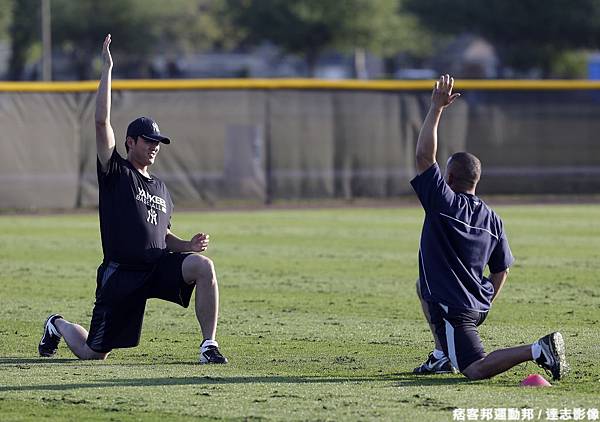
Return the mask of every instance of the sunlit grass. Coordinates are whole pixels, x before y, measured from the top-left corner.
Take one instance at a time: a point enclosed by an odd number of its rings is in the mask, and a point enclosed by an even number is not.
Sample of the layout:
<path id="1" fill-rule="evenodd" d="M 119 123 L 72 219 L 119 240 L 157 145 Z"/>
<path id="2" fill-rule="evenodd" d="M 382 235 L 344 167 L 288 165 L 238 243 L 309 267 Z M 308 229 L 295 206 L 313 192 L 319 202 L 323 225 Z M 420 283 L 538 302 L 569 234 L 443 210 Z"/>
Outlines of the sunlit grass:
<path id="1" fill-rule="evenodd" d="M 212 235 L 208 254 L 216 263 L 221 292 L 221 314 L 218 337 L 223 353 L 231 360 L 228 366 L 208 367 L 196 364 L 200 335 L 193 310 L 154 300 L 148 304 L 140 347 L 115 351 L 106 362 L 81 362 L 74 359 L 63 343 L 56 358 L 42 359 L 36 355 L 44 317 L 55 311 L 87 327 L 92 310 L 96 268 L 101 258 L 97 215 L 0 216 L 0 420 L 195 420 L 199 417 L 223 419 L 332 420 L 380 419 L 387 420 L 451 420 L 453 408 L 597 408 L 600 374 L 595 358 L 600 353 L 600 239 L 599 206 L 575 206 L 500 206 L 516 261 L 508 282 L 481 331 L 487 350 L 530 342 L 552 330 L 560 329 L 565 336 L 572 373 L 551 389 L 523 389 L 517 385 L 528 373 L 544 373 L 530 362 L 488 381 L 470 382 L 460 376 L 416 377 L 409 373 L 425 358 L 432 345 L 414 291 L 419 233 L 423 217 L 420 208 L 375 208 L 184 213 L 174 215 L 173 230 L 184 238 L 200 230 Z"/>

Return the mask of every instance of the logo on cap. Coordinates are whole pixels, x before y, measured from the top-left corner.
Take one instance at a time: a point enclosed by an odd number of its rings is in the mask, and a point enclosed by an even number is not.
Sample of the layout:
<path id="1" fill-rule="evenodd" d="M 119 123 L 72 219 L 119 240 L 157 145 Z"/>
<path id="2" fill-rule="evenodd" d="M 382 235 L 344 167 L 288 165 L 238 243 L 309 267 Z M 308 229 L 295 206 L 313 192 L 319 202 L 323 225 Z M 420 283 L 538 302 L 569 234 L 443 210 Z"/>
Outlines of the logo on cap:
<path id="1" fill-rule="evenodd" d="M 134 138 L 141 137 L 146 140 L 151 141 L 155 141 L 160 142 L 166 144 L 170 144 L 170 139 L 167 137 L 160 134 L 160 130 L 158 125 L 152 118 L 146 117 L 139 117 L 130 123 L 127 129 L 127 136 Z"/>

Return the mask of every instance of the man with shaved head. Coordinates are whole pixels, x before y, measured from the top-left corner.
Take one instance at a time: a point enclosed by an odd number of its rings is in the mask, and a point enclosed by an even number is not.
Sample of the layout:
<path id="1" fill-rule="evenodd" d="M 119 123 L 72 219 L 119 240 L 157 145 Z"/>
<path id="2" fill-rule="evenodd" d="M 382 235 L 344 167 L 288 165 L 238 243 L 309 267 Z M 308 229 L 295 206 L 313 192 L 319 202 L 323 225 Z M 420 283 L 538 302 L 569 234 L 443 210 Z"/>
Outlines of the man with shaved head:
<path id="1" fill-rule="evenodd" d="M 457 191 L 467 191 L 474 190 L 481 176 L 481 161 L 475 156 L 466 152 L 457 152 L 450 157 L 447 164 L 447 172 L 449 177 L 452 177 L 452 184 L 456 187 Z"/>
<path id="2" fill-rule="evenodd" d="M 419 275 L 417 290 L 424 313 L 433 335 L 435 348 L 426 361 L 413 371 L 418 374 L 432 374 L 460 372 L 470 379 L 490 378 L 511 368 L 520 363 L 532 360 L 551 373 L 554 380 L 560 379 L 567 371 L 563 336 L 557 332 L 549 334 L 530 344 L 485 353 L 477 328 L 484 322 L 492 304 L 507 278 L 510 267 L 514 261 L 501 218 L 476 195 L 476 188 L 481 176 L 481 161 L 468 152 L 456 152 L 449 158 L 444 177 L 436 161 L 438 124 L 444 110 L 461 95 L 453 92 L 454 79 L 444 74 L 436 83 L 432 93 L 431 105 L 420 132 L 416 149 L 416 176 L 411 183 L 425 211 L 419 254 Z M 484 275 L 486 267 L 490 268 L 488 276 Z"/>

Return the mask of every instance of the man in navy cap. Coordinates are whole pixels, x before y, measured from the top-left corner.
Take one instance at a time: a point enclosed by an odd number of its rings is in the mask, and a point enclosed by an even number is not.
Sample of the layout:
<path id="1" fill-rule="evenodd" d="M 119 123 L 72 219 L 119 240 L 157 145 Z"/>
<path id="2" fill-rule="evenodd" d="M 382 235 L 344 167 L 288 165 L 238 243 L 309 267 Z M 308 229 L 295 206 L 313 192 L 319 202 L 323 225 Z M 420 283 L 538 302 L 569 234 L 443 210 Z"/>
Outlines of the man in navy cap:
<path id="1" fill-rule="evenodd" d="M 227 363 L 227 359 L 220 353 L 216 339 L 219 293 L 213 261 L 200 254 L 208 248 L 209 236 L 200 232 L 188 240 L 181 239 L 171 232 L 170 221 L 173 205 L 169 192 L 164 183 L 147 170 L 153 164 L 162 144 L 170 144 L 170 139 L 160 133 L 159 125 L 150 117 L 140 117 L 130 123 L 127 129 L 125 145 L 127 157 L 123 158 L 117 153 L 114 133 L 110 123 L 112 59 L 109 48 L 112 37 L 108 34 L 103 45 L 103 69 L 97 94 L 95 111 L 100 228 L 104 259 L 97 272 L 96 298 L 89 334 L 82 326 L 68 321 L 58 314 L 50 315 L 46 321 L 43 336 L 38 347 L 40 355 L 48 357 L 55 354 L 62 337 L 74 354 L 81 359 L 105 359 L 114 348 L 136 347 L 139 343 L 146 299 L 158 298 L 188 307 L 195 286 L 195 309 L 203 337 L 200 347 L 199 363 Z"/>
<path id="2" fill-rule="evenodd" d="M 437 129 L 444 109 L 452 104 L 461 95 L 453 92 L 454 79 L 445 74 L 437 81 L 431 97 L 431 104 L 418 138 L 416 150 L 416 163 L 417 175 L 411 182 L 425 212 L 419 252 L 419 278 L 417 291 L 434 337 L 436 347 L 425 363 L 413 370 L 417 374 L 453 373 L 455 368 L 470 379 L 488 378 L 503 372 L 520 363 L 532 360 L 551 373 L 555 380 L 562 378 L 567 370 L 563 337 L 558 331 L 547 335 L 533 343 L 494 351 L 486 355 L 477 327 L 484 322 L 492 304 L 506 280 L 513 258 L 503 224 L 499 216 L 476 195 L 476 188 L 481 175 L 481 163 L 473 154 L 458 151 L 449 158 L 444 177 L 436 161 L 437 145 Z M 489 277 L 484 276 L 485 266 L 489 267 Z"/>

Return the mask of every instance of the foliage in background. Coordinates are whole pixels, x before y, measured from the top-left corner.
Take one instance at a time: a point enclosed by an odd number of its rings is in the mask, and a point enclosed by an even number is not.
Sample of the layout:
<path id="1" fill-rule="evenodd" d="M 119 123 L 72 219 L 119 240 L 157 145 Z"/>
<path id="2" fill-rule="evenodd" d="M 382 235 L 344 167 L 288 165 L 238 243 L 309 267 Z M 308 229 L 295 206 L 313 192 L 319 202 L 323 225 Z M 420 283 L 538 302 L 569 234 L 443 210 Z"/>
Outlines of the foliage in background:
<path id="1" fill-rule="evenodd" d="M 483 1 L 461 0 L 405 0 L 407 9 L 417 15 L 422 23 L 432 31 L 449 34 L 465 32 L 477 34 L 488 40 L 497 48 L 503 63 L 518 70 L 525 70 L 538 67 L 545 76 L 549 76 L 553 62 L 567 50 L 581 48 L 597 48 L 600 41 L 600 2 L 593 0 L 549 0 L 542 2 L 535 0 L 493 0 Z"/>
<path id="2" fill-rule="evenodd" d="M 550 77 L 554 78 L 577 79 L 585 79 L 588 75 L 588 62 L 589 52 L 584 50 L 576 50 L 572 51 L 565 51 L 554 57 L 550 65 Z"/>
<path id="3" fill-rule="evenodd" d="M 150 60 L 153 55 L 161 54 L 168 61 L 173 61 L 181 54 L 215 48 L 228 50 L 257 44 L 267 41 L 287 52 L 304 56 L 312 73 L 319 55 L 326 49 L 336 49 L 349 53 L 359 49 L 390 57 L 400 51 L 422 56 L 431 48 L 429 34 L 420 28 L 415 18 L 400 11 L 399 0 L 342 0 L 338 2 L 324 2 L 317 0 L 303 0 L 292 2 L 281 0 L 248 1 L 244 0 L 174 0 L 167 2 L 159 0 L 107 0 L 100 2 L 92 0 L 52 0 L 52 34 L 54 51 L 62 52 L 70 59 L 78 79 L 89 79 L 95 75 L 94 60 L 98 55 L 99 46 L 105 34 L 110 32 L 114 38 L 113 50 L 122 73 L 133 76 L 151 76 Z M 39 0 L 24 0 L 14 3 L 13 58 L 15 63 L 11 68 L 11 79 L 21 79 L 24 75 L 25 58 L 33 46 L 39 43 Z M 5 16 L 0 15 L 0 24 Z M 0 0 L 11 4 L 11 0 Z"/>
<path id="4" fill-rule="evenodd" d="M 245 42 L 252 44 L 268 41 L 289 53 L 301 55 L 306 61 L 309 73 L 313 75 L 318 57 L 329 48 L 347 52 L 352 52 L 359 48 L 383 55 L 391 55 L 401 51 L 422 51 L 428 47 L 428 36 L 418 28 L 415 20 L 409 16 L 400 14 L 399 0 L 341 0 L 333 2 L 324 2 L 320 0 L 299 0 L 292 2 L 284 0 L 263 0 L 259 1 L 237 0 L 226 0 L 227 8 L 234 25 L 244 29 L 247 35 Z"/>
<path id="5" fill-rule="evenodd" d="M 149 7 L 155 10 L 160 10 L 160 16 L 154 29 L 161 38 L 161 51 L 167 51 L 172 50 L 177 53 L 188 53 L 209 50 L 213 48 L 228 50 L 236 48 L 243 35 L 240 29 L 232 26 L 230 21 L 227 17 L 227 9 L 225 0 L 176 0 L 166 3 L 162 0 L 136 0 L 140 7 Z"/>
<path id="6" fill-rule="evenodd" d="M 235 39 L 236 30 L 227 25 L 227 21 L 222 19 L 224 2 L 220 0 L 172 0 L 168 2 L 157 0 L 79 0 L 75 2 L 70 0 L 51 0 L 53 49 L 66 55 L 72 64 L 78 79 L 90 79 L 97 76 L 98 70 L 94 65 L 100 51 L 103 38 L 108 33 L 112 34 L 114 42 L 111 46 L 121 72 L 127 76 L 147 77 L 152 76 L 150 63 L 153 56 L 162 52 L 168 60 L 186 52 L 208 49 L 216 45 L 229 48 Z M 4 3 L 14 5 L 14 12 L 10 18 L 12 22 L 11 30 L 12 48 L 11 68 L 9 78 L 17 80 L 24 77 L 25 64 L 30 50 L 39 43 L 40 31 L 39 0 L 24 0 L 20 1 L 0 0 Z M 9 19 L 4 11 L 0 16 L 0 31 L 2 22 Z"/>
<path id="7" fill-rule="evenodd" d="M 160 54 L 164 55 L 166 60 L 175 60 L 178 56 L 187 52 L 210 49 L 215 45 L 228 45 L 224 35 L 230 29 L 223 21 L 217 21 L 223 2 L 219 0 L 171 0 L 167 2 L 159 0 L 104 0 L 100 2 L 93 0 L 79 0 L 76 4 L 69 0 L 53 0 L 53 11 L 54 45 L 64 51 L 69 52 L 77 66 L 78 79 L 90 79 L 93 75 L 93 59 L 98 56 L 105 33 L 111 33 L 114 41 L 111 47 L 119 64 L 119 71 L 127 76 L 144 77 L 152 77 L 151 61 L 152 57 Z"/>
<path id="8" fill-rule="evenodd" d="M 348 53 L 368 52 L 390 60 L 399 55 L 419 64 L 436 53 L 441 38 L 467 33 L 479 35 L 488 40 L 498 51 L 502 65 L 522 72 L 537 68 L 544 77 L 584 77 L 584 54 L 575 52 L 598 48 L 600 41 L 600 2 L 593 0 L 549 0 L 545 2 L 534 0 L 343 0 L 333 1 L 311 0 L 134 0 L 51 0 L 53 48 L 79 79 L 90 79 L 98 75 L 99 46 L 106 32 L 113 33 L 113 47 L 121 75 L 135 77 L 154 77 L 152 63 L 156 57 L 170 63 L 187 53 L 211 50 L 250 49 L 264 42 L 277 46 L 284 52 L 301 56 L 305 59 L 310 73 L 314 73 L 316 62 L 324 52 L 333 50 Z M 0 40 L 9 39 L 11 51 L 8 79 L 17 80 L 36 77 L 34 64 L 41 57 L 40 36 L 40 0 L 0 0 Z"/>
<path id="9" fill-rule="evenodd" d="M 21 0 L 13 2 L 10 27 L 11 47 L 11 55 L 9 63 L 8 75 L 8 79 L 13 80 L 19 80 L 23 79 L 25 66 L 29 58 L 33 47 L 40 42 L 40 15 L 39 0 Z"/>
<path id="10" fill-rule="evenodd" d="M 91 74 L 93 59 L 98 56 L 104 36 L 108 33 L 112 34 L 114 42 L 110 47 L 116 55 L 126 53 L 136 65 L 142 67 L 146 66 L 145 57 L 156 41 L 152 28 L 155 24 L 154 19 L 158 17 L 148 8 L 139 8 L 134 0 L 104 0 L 100 2 L 92 0 L 80 0 L 76 2 L 69 0 L 52 0 L 52 8 L 53 44 L 64 51 L 71 59 L 75 66 L 78 79 L 91 79 Z"/>
<path id="11" fill-rule="evenodd" d="M 13 4 L 12 0 L 0 0 L 0 40 L 4 40 L 9 38 L 9 27 L 12 20 L 12 10 Z"/>
<path id="12" fill-rule="evenodd" d="M 386 64 L 392 64 L 387 73 L 392 73 L 397 70 L 396 63 L 401 56 L 406 63 L 420 63 L 415 66 L 426 61 L 436 50 L 440 41 L 440 37 L 436 37 L 434 32 L 425 26 L 421 24 L 417 16 L 408 10 L 405 5 L 405 0 L 397 0 L 397 12 L 392 14 L 382 14 L 379 18 L 385 22 L 380 26 L 389 28 L 389 30 L 382 31 L 378 31 L 375 37 L 367 47 L 368 49 L 386 59 Z M 375 20 L 374 25 L 379 25 Z"/>

